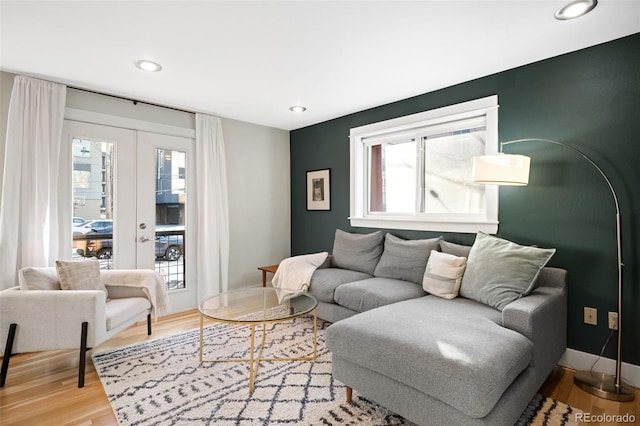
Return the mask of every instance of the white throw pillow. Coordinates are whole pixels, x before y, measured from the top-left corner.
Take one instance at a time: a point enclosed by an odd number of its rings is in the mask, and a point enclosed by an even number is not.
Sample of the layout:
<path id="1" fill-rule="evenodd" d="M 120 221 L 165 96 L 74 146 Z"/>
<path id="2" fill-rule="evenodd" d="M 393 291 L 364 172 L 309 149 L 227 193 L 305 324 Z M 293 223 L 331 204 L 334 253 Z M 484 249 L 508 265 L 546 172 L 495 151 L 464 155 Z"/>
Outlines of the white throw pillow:
<path id="1" fill-rule="evenodd" d="M 432 250 L 428 260 L 422 283 L 424 290 L 432 295 L 448 299 L 452 299 L 458 296 L 459 291 L 466 264 L 466 257 L 458 257 L 453 255 Z"/>
<path id="2" fill-rule="evenodd" d="M 64 290 L 102 290 L 105 294 L 105 301 L 108 296 L 108 292 L 105 286 L 100 282 L 100 267 L 97 259 L 93 258 L 92 259 L 73 261 L 56 261 L 56 268 L 61 289 Z"/>

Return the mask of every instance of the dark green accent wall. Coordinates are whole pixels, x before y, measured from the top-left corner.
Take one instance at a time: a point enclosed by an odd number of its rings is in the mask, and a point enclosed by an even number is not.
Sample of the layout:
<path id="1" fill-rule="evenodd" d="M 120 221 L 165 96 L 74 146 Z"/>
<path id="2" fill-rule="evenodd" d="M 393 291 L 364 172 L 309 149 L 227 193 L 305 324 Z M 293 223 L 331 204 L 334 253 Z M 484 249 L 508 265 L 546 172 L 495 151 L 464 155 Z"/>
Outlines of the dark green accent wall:
<path id="1" fill-rule="evenodd" d="M 349 134 L 350 128 L 496 94 L 499 102 L 499 135 L 501 141 L 531 137 L 550 138 L 567 143 L 583 151 L 599 165 L 610 178 L 619 198 L 622 215 L 624 276 L 625 285 L 622 323 L 623 333 L 623 360 L 640 366 L 640 254 L 638 248 L 640 225 L 640 38 L 638 34 L 425 94 L 296 130 L 291 132 L 291 173 L 292 255 L 332 250 L 335 229 L 362 233 L 372 231 L 365 228 L 351 228 L 349 224 Z M 528 187 L 500 187 L 498 236 L 520 243 L 558 248 L 550 264 L 569 270 L 568 347 L 597 355 L 608 336 L 607 311 L 617 311 L 617 271 L 614 204 L 611 194 L 603 179 L 589 163 L 567 148 L 536 142 L 511 145 L 505 151 L 529 155 L 532 159 L 530 182 Z M 306 211 L 305 171 L 331 168 L 331 211 Z M 583 306 L 598 308 L 598 326 L 583 325 Z M 406 238 L 429 238 L 442 233 L 390 230 L 394 234 Z M 475 234 L 442 234 L 448 240 L 472 245 Z M 616 335 L 608 345 L 605 356 L 615 359 Z"/>

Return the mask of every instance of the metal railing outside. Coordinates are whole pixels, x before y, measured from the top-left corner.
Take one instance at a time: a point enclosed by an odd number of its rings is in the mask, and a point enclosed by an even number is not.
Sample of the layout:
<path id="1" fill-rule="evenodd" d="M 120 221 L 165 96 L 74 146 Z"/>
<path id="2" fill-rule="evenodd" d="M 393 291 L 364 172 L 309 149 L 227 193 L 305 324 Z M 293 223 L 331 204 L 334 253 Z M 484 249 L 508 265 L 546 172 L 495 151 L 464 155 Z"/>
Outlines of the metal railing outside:
<path id="1" fill-rule="evenodd" d="M 186 288 L 184 253 L 184 229 L 178 230 L 157 230 L 155 240 L 155 270 L 164 277 L 165 287 L 168 291 Z M 91 233 L 73 235 L 73 258 L 81 258 L 96 257 L 100 264 L 100 269 L 113 269 L 113 235 L 109 233 Z"/>

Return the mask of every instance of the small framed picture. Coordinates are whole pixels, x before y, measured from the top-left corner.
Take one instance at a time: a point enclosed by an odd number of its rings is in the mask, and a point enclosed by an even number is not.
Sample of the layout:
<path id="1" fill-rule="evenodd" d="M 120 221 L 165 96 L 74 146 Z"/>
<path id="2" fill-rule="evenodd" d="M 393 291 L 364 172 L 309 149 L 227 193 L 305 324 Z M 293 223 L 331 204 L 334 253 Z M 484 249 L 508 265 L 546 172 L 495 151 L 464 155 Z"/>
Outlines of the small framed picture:
<path id="1" fill-rule="evenodd" d="M 321 170 L 307 171 L 307 210 L 331 210 L 330 197 L 330 168 Z"/>

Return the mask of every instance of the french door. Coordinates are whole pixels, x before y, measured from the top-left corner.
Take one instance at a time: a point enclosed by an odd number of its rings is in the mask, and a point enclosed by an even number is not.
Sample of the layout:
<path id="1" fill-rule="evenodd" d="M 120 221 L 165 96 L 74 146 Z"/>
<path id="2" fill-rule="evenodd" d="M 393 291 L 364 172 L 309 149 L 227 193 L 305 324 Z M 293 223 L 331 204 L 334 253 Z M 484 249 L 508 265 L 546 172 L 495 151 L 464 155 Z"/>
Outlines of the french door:
<path id="1" fill-rule="evenodd" d="M 191 248 L 194 244 L 189 227 L 195 222 L 192 189 L 194 166 L 194 139 L 66 120 L 63 134 L 73 151 L 73 258 L 97 257 L 102 269 L 154 269 L 162 275 L 172 303 L 172 311 L 179 312 L 196 307 L 197 293 L 195 286 L 195 259 Z"/>
<path id="2" fill-rule="evenodd" d="M 188 226 L 195 223 L 195 192 L 193 188 L 195 171 L 195 140 L 187 138 L 137 131 L 137 168 L 136 185 L 137 189 L 136 264 L 148 268 L 151 264 L 164 278 L 166 287 L 170 294 L 173 310 L 177 312 L 195 308 L 197 303 L 197 291 L 195 284 L 195 251 L 190 248 L 196 245 Z"/>

